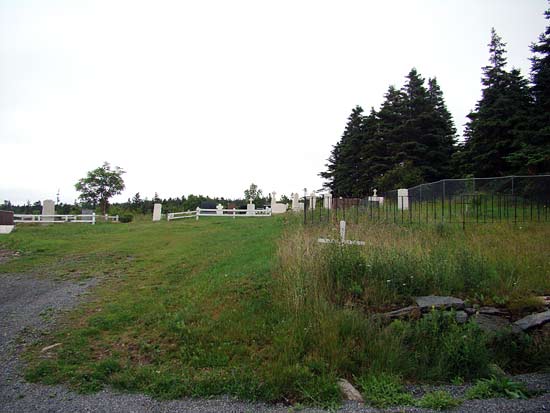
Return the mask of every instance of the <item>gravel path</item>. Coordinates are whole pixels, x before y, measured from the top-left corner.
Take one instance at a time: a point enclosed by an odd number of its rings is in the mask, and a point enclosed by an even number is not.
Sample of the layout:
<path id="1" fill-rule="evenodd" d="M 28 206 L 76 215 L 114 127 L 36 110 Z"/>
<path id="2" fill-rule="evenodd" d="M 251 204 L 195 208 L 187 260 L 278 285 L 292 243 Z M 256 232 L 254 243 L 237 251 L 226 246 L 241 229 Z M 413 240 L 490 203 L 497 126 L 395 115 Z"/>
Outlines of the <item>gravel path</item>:
<path id="1" fill-rule="evenodd" d="M 46 331 L 51 328 L 57 316 L 64 310 L 70 309 L 82 299 L 88 289 L 96 284 L 98 280 L 76 281 L 54 281 L 27 275 L 0 275 L 0 413 L 39 412 L 168 412 L 172 413 L 257 412 L 273 413 L 298 411 L 287 406 L 240 402 L 229 398 L 220 398 L 204 400 L 188 399 L 169 401 L 158 401 L 146 396 L 137 394 L 120 394 L 108 389 L 91 395 L 79 395 L 63 386 L 47 386 L 25 382 L 21 375 L 23 368 L 19 355 L 25 344 L 34 342 Z M 550 412 L 550 375 L 524 375 L 516 378 L 523 381 L 531 388 L 546 392 L 540 397 L 528 400 L 513 401 L 505 399 L 497 399 L 481 401 L 468 401 L 452 412 Z M 380 412 L 380 410 L 365 407 L 350 402 L 344 404 L 340 411 L 346 413 L 359 412 L 363 413 Z M 458 396 L 463 395 L 465 386 L 444 386 L 443 388 Z M 427 412 L 427 410 L 412 408 L 393 408 L 385 412 Z M 414 386 L 409 389 L 417 395 L 434 387 Z M 321 409 L 299 409 L 304 413 L 322 412 Z"/>

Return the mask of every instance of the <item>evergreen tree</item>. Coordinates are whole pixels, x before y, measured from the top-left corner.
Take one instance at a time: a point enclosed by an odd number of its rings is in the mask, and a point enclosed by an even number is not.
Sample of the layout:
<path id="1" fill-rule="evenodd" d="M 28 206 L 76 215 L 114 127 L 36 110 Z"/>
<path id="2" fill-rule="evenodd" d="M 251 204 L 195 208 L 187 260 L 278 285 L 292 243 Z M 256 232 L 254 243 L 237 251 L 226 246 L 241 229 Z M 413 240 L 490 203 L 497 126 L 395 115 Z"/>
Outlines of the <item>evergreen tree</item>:
<path id="1" fill-rule="evenodd" d="M 437 166 L 437 173 L 433 180 L 443 179 L 452 177 L 453 173 L 452 158 L 454 154 L 456 146 L 456 129 L 451 115 L 446 106 L 442 91 L 439 86 L 435 77 L 428 80 L 428 91 L 432 114 L 432 126 L 436 140 L 436 146 L 437 150 L 433 153 L 432 160 Z M 426 177 L 428 181 L 430 177 Z"/>
<path id="2" fill-rule="evenodd" d="M 370 114 L 364 118 L 363 125 L 363 143 L 361 147 L 360 158 L 360 162 L 359 187 L 363 189 L 363 195 L 371 194 L 373 189 L 377 188 L 378 184 L 377 181 L 385 172 L 391 168 L 392 164 L 388 147 L 383 137 L 380 133 L 380 120 L 376 111 L 372 107 Z"/>
<path id="3" fill-rule="evenodd" d="M 375 170 L 374 186 L 381 192 L 395 188 L 388 186 L 388 180 L 384 179 L 384 175 L 389 171 L 396 167 L 408 155 L 402 149 L 402 136 L 405 123 L 405 97 L 403 92 L 391 85 L 385 95 L 385 99 L 381 106 L 380 110 L 377 114 L 377 119 L 375 136 L 378 147 Z"/>
<path id="4" fill-rule="evenodd" d="M 539 37 L 538 42 L 531 45 L 531 50 L 534 55 L 531 60 L 532 64 L 531 68 L 532 96 L 534 101 L 531 113 L 528 132 L 523 134 L 519 150 L 512 154 L 507 159 L 519 173 L 537 174 L 550 172 L 550 24 Z M 545 18 L 550 21 L 550 8 L 545 13 Z"/>
<path id="5" fill-rule="evenodd" d="M 442 92 L 435 78 L 428 81 L 428 90 L 424 85 L 424 80 L 414 67 L 407 76 L 407 81 L 402 90 L 405 98 L 405 122 L 401 131 L 401 141 L 399 163 L 410 162 L 414 168 L 418 168 L 423 181 L 430 182 L 448 177 L 450 173 L 450 163 L 456 131 L 450 114 L 446 108 Z"/>
<path id="6" fill-rule="evenodd" d="M 527 83 L 518 70 L 506 71 L 505 44 L 492 28 L 490 45 L 490 64 L 483 68 L 482 84 L 484 87 L 480 101 L 476 105 L 475 110 L 468 115 L 469 121 L 466 126 L 465 133 L 466 140 L 464 145 L 463 158 L 466 162 L 465 170 L 477 177 L 501 176 L 513 173 L 513 166 L 507 158 L 519 149 L 524 136 L 527 125 L 530 108 L 530 99 Z"/>
<path id="7" fill-rule="evenodd" d="M 363 138 L 363 110 L 360 106 L 356 106 L 352 111 L 348 119 L 348 123 L 340 141 L 334 146 L 330 156 L 326 165 L 327 171 L 321 172 L 320 176 L 327 180 L 324 186 L 330 189 L 334 196 L 360 196 L 363 190 L 360 186 L 360 167 L 361 163 L 360 154 L 360 150 Z"/>

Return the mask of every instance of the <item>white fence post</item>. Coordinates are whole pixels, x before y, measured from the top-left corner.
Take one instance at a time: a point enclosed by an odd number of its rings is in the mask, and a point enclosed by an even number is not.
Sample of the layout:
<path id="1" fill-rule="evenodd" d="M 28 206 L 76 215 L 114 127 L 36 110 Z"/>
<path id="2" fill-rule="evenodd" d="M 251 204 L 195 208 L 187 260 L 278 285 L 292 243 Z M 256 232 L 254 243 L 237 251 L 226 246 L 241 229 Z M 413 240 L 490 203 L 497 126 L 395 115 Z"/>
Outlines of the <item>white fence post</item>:
<path id="1" fill-rule="evenodd" d="M 95 225 L 96 218 L 96 214 L 94 211 L 92 214 L 92 225 Z"/>
<path id="2" fill-rule="evenodd" d="M 198 222 L 199 218 L 200 212 L 200 207 L 197 207 L 196 210 L 196 219 Z"/>
<path id="3" fill-rule="evenodd" d="M 235 219 L 236 215 L 236 208 L 233 208 L 233 219 Z"/>

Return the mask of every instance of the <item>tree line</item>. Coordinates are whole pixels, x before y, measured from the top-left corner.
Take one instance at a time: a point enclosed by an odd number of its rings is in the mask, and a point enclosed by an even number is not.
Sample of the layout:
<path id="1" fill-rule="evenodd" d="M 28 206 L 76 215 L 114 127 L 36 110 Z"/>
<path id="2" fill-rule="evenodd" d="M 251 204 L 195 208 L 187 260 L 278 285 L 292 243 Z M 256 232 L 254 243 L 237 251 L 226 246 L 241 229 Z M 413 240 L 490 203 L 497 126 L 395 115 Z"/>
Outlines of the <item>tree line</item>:
<path id="1" fill-rule="evenodd" d="M 550 24 L 530 48 L 532 52 L 530 82 L 516 68 L 507 69 L 505 44 L 493 28 L 489 45 L 489 64 L 482 68 L 482 96 L 468 116 L 463 142 L 459 142 L 452 117 L 446 106 L 443 93 L 435 77 L 425 80 L 415 68 L 409 72 L 402 88 L 390 86 L 378 111 L 372 108 L 367 115 L 359 105 L 353 108 L 340 141 L 333 147 L 325 170 L 319 175 L 326 180 L 324 186 L 336 196 L 361 197 L 371 193 L 374 188 L 383 191 L 451 178 L 504 176 L 518 174 L 534 175 L 550 171 Z M 545 18 L 550 21 L 550 9 L 545 12 Z"/>
<path id="2" fill-rule="evenodd" d="M 117 166 L 112 169 L 108 162 L 104 162 L 102 166 L 88 172 L 86 177 L 81 179 L 75 184 L 75 188 L 81 192 L 79 203 L 76 199 L 73 204 L 57 202 L 55 206 L 56 214 L 67 215 L 78 215 L 82 213 L 82 209 L 92 210 L 99 214 L 121 215 L 130 213 L 139 214 L 151 214 L 155 203 L 161 203 L 164 213 L 194 210 L 198 207 L 205 208 L 215 208 L 219 203 L 226 208 L 246 209 L 246 205 L 251 199 L 257 208 L 264 208 L 271 204 L 271 195 L 264 196 L 262 190 L 253 182 L 244 192 L 244 198 L 237 198 L 233 199 L 190 194 L 188 196 L 172 197 L 161 199 L 156 191 L 151 199 L 143 198 L 139 192 L 125 202 L 110 203 L 109 200 L 113 195 L 120 194 L 125 187 L 122 175 L 126 172 Z M 42 204 L 40 200 L 33 203 L 29 201 L 21 205 L 14 205 L 8 200 L 4 200 L 3 204 L 0 204 L 0 210 L 12 211 L 17 214 L 42 214 Z M 281 195 L 281 202 L 286 203 L 291 202 L 287 196 Z"/>

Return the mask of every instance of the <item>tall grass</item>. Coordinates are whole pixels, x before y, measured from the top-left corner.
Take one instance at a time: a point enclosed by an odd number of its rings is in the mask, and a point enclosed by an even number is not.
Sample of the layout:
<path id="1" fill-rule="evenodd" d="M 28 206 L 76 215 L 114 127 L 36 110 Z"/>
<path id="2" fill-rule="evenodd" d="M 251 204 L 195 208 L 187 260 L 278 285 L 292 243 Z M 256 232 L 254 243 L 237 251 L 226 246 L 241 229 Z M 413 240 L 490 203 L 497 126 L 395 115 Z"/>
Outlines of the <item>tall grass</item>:
<path id="1" fill-rule="evenodd" d="M 475 324 L 458 325 L 453 313 L 434 313 L 415 322 L 396 321 L 389 324 L 377 313 L 412 303 L 414 296 L 431 294 L 454 295 L 477 304 L 511 304 L 528 296 L 550 292 L 550 244 L 550 226 L 515 228 L 504 225 L 479 227 L 473 232 L 450 227 L 404 227 L 389 225 L 372 225 L 348 228 L 348 239 L 365 240 L 365 247 L 317 243 L 318 237 L 337 236 L 323 228 L 310 228 L 304 231 L 289 231 L 278 246 L 279 268 L 275 271 L 277 302 L 289 314 L 278 348 L 286 363 L 302 363 L 313 366 L 322 366 L 326 374 L 351 378 L 378 373 L 398 374 L 408 379 L 438 381 L 458 377 L 470 379 L 486 376 L 490 363 L 506 359 L 507 367 L 518 364 L 510 360 L 513 355 L 496 351 L 494 338 L 486 337 Z M 536 353 L 524 339 L 520 339 L 513 352 L 527 359 Z M 532 367 L 539 361 L 522 359 L 521 364 Z"/>

